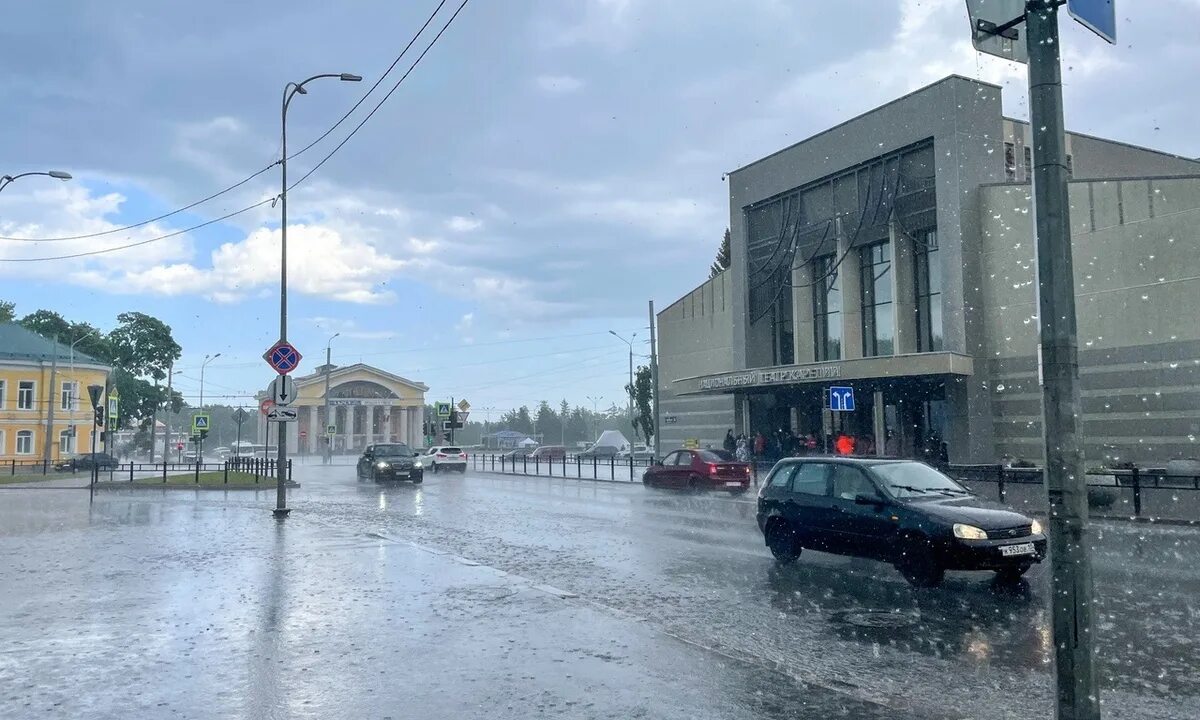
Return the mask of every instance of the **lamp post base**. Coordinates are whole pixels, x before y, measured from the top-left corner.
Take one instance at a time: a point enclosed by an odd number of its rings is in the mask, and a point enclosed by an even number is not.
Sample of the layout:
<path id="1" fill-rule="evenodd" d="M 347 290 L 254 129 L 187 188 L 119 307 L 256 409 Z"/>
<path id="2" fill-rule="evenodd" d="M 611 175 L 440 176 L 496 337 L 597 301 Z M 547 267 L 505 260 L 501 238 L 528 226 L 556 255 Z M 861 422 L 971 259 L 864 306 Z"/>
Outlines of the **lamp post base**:
<path id="1" fill-rule="evenodd" d="M 275 518 L 280 519 L 286 518 L 289 514 L 291 510 L 290 508 L 277 508 L 272 511 Z"/>

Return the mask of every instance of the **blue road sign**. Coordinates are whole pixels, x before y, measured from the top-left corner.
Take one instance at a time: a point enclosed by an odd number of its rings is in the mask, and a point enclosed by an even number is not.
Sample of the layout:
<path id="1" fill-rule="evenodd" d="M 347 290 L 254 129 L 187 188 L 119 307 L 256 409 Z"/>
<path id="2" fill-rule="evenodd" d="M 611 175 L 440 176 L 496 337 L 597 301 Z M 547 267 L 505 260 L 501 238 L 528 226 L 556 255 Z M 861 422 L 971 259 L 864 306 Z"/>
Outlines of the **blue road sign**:
<path id="1" fill-rule="evenodd" d="M 855 404 L 853 391 L 853 387 L 844 387 L 834 386 L 829 388 L 829 406 L 831 411 L 838 412 L 850 412 L 855 410 Z"/>
<path id="2" fill-rule="evenodd" d="M 1068 0 L 1068 11 L 1074 19 L 1110 43 L 1116 44 L 1116 36 L 1115 0 Z"/>
<path id="3" fill-rule="evenodd" d="M 302 357 L 295 347 L 284 341 L 279 341 L 269 349 L 263 356 L 269 365 L 277 372 L 282 375 L 288 374 L 297 368 Z"/>

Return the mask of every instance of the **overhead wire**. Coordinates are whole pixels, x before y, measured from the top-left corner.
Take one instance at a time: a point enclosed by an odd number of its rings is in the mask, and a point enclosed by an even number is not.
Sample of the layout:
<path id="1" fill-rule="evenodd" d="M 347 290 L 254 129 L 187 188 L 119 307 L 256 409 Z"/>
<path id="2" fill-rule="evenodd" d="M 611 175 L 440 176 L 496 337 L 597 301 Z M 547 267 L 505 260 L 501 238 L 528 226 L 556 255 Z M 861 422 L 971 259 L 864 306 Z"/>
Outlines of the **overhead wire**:
<path id="1" fill-rule="evenodd" d="M 282 162 L 276 161 L 229 187 L 179 209 L 134 224 L 95 233 L 49 238 L 24 238 L 0 236 L 0 240 L 23 242 L 54 242 L 87 239 L 104 236 L 138 228 L 180 213 L 216 198 L 244 185 Z M 128 244 L 86 252 L 34 258 L 0 258 L 0 262 L 25 262 L 58 260 L 110 253 L 163 240 L 231 218 L 277 200 L 277 196 L 253 204 L 215 219 L 163 235 Z M 470 0 L 463 0 L 455 12 L 434 37 L 410 67 L 368 114 L 342 141 L 315 166 L 284 191 L 289 191 L 303 182 L 334 155 L 374 114 L 398 88 L 431 49 Z M 420 37 L 436 17 L 448 0 L 442 0 L 437 7 L 385 73 L 376 82 L 342 118 L 315 140 L 287 158 L 293 158 L 308 150 L 326 137 L 352 114 L 382 82 Z"/>

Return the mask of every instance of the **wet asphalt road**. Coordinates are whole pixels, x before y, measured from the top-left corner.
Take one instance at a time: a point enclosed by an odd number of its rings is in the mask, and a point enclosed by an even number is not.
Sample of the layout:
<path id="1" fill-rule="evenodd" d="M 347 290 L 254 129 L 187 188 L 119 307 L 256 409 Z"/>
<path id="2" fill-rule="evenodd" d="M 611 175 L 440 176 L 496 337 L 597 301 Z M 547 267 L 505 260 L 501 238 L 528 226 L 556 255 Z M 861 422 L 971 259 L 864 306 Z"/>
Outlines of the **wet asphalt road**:
<path id="1" fill-rule="evenodd" d="M 273 493 L 159 490 L 87 491 L 0 489 L 0 717 L 677 717 L 1051 718 L 1050 646 L 1044 569 L 1036 568 L 1023 589 L 999 589 L 983 574 L 953 574 L 936 590 L 912 590 L 890 567 L 807 552 L 795 568 L 777 569 L 760 541 L 752 499 L 652 491 L 633 485 L 472 473 L 430 476 L 421 487 L 356 482 L 351 467 L 298 467 L 294 515 L 280 526 L 269 517 Z M 1200 718 L 1200 532 L 1112 523 L 1097 526 L 1095 556 L 1105 711 L 1110 718 Z"/>

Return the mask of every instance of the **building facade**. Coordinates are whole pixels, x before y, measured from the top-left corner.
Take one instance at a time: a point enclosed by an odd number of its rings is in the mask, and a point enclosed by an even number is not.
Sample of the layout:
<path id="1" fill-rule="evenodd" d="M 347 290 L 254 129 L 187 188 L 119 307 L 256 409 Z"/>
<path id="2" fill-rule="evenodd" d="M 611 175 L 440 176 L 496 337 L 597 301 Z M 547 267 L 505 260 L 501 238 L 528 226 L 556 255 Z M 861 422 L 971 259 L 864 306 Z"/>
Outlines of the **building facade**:
<path id="1" fill-rule="evenodd" d="M 106 386 L 110 367 L 99 361 L 15 324 L 0 324 L 0 463 L 36 463 L 45 460 L 48 445 L 50 462 L 78 453 L 90 451 L 94 417 L 87 389 L 89 385 Z"/>
<path id="2" fill-rule="evenodd" d="M 418 448 L 423 444 L 422 425 L 427 385 L 361 363 L 345 367 L 331 367 L 329 374 L 329 418 L 325 417 L 326 368 L 321 367 L 311 374 L 295 378 L 298 396 L 292 407 L 298 410 L 297 422 L 287 423 L 288 446 L 300 454 L 320 454 L 324 452 L 326 437 L 331 442 L 334 453 L 356 453 L 372 443 L 402 442 Z M 259 437 L 266 437 L 266 419 L 259 414 Z M 271 422 L 269 441 L 274 444 L 277 430 Z"/>
<path id="3" fill-rule="evenodd" d="M 843 433 L 859 439 L 858 451 L 919 457 L 945 442 L 952 462 L 994 462 L 1006 456 L 1040 461 L 1042 451 L 1031 175 L 1031 128 L 1002 115 L 999 87 L 954 75 L 730 173 L 731 268 L 662 311 L 658 317 L 663 448 L 693 440 L 718 446 L 726 430 L 828 437 Z M 1082 425 L 1088 462 L 1150 462 L 1198 454 L 1200 399 L 1200 294 L 1200 162 L 1078 134 L 1067 135 L 1084 411 Z M 850 413 L 829 409 L 829 387 L 851 387 L 856 401 Z"/>

